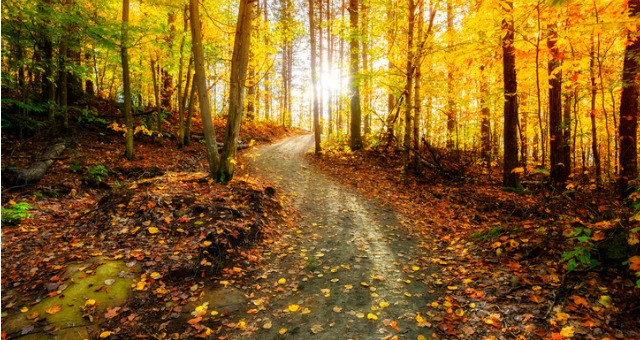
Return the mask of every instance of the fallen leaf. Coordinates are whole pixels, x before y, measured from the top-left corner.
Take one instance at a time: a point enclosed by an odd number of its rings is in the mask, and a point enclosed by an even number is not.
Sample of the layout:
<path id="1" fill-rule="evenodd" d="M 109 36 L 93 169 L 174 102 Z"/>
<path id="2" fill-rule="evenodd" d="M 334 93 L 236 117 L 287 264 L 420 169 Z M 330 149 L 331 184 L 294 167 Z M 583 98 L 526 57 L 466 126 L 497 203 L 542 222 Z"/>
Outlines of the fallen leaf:
<path id="1" fill-rule="evenodd" d="M 281 285 L 282 285 L 286 284 L 286 280 L 285 278 L 281 278 L 278 280 L 278 284 Z"/>
<path id="2" fill-rule="evenodd" d="M 291 304 L 288 306 L 288 310 L 291 312 L 295 312 L 299 311 L 301 307 L 299 305 L 295 304 Z"/>
<path id="3" fill-rule="evenodd" d="M 311 327 L 311 331 L 313 334 L 317 334 L 323 331 L 323 327 L 320 325 L 316 324 Z"/>
<path id="4" fill-rule="evenodd" d="M 367 319 L 372 320 L 376 320 L 378 319 L 377 315 L 376 315 L 372 313 L 368 313 L 367 315 Z"/>
<path id="5" fill-rule="evenodd" d="M 62 310 L 62 306 L 60 305 L 54 305 L 46 310 L 46 313 L 52 315 L 57 313 L 61 311 Z"/>
<path id="6" fill-rule="evenodd" d="M 155 234 L 159 232 L 159 229 L 156 227 L 150 227 L 149 226 L 148 231 L 151 234 Z"/>
<path id="7" fill-rule="evenodd" d="M 566 338 L 570 338 L 574 336 L 575 331 L 573 326 L 566 326 L 565 328 L 564 326 L 559 334 Z"/>
<path id="8" fill-rule="evenodd" d="M 279 334 L 284 335 L 286 332 L 287 334 L 287 329 L 285 328 L 281 328 L 278 332 Z"/>
<path id="9" fill-rule="evenodd" d="M 107 338 L 113 333 L 110 331 L 104 331 L 99 334 L 99 338 Z"/>

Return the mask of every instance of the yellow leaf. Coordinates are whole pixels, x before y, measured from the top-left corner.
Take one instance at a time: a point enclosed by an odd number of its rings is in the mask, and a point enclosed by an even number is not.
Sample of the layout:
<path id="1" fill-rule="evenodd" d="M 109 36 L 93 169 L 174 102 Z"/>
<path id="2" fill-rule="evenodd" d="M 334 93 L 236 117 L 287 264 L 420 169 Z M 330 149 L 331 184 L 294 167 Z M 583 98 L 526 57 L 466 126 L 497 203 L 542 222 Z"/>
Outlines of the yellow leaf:
<path id="1" fill-rule="evenodd" d="M 242 269 L 238 267 L 234 267 L 232 268 L 233 272 L 239 273 L 242 272 Z"/>
<path id="2" fill-rule="evenodd" d="M 140 291 L 143 290 L 144 290 L 146 283 L 145 281 L 140 281 L 136 284 L 136 288 L 135 289 Z"/>
<path id="3" fill-rule="evenodd" d="M 474 308 L 476 308 L 476 304 L 475 303 L 471 303 L 470 302 L 469 307 L 473 309 Z"/>
<path id="4" fill-rule="evenodd" d="M 417 314 L 415 319 L 417 323 L 422 323 L 426 321 L 421 315 L 419 312 L 418 314 Z"/>
<path id="5" fill-rule="evenodd" d="M 148 231 L 151 234 L 155 234 L 159 232 L 159 229 L 156 227 L 150 227 L 149 226 Z"/>
<path id="6" fill-rule="evenodd" d="M 240 321 L 236 326 L 237 329 L 244 330 L 246 327 L 246 322 L 244 321 Z"/>
<path id="7" fill-rule="evenodd" d="M 383 301 L 379 303 L 379 305 L 381 308 L 385 308 L 389 306 L 391 304 L 387 303 L 389 302 Z"/>
<path id="8" fill-rule="evenodd" d="M 427 340 L 427 339 L 426 337 L 422 335 L 418 335 L 417 340 Z"/>
<path id="9" fill-rule="evenodd" d="M 152 279 L 156 280 L 162 277 L 158 272 L 152 272 L 150 275 L 150 276 Z"/>
<path id="10" fill-rule="evenodd" d="M 46 313 L 49 314 L 55 314 L 61 311 L 62 310 L 62 306 L 60 305 L 54 305 L 46 310 Z"/>
<path id="11" fill-rule="evenodd" d="M 271 329 L 272 327 L 272 323 L 271 321 L 267 321 L 262 327 L 264 329 Z"/>
<path id="12" fill-rule="evenodd" d="M 349 284 L 347 284 L 343 287 L 347 290 L 349 290 L 353 288 L 353 286 Z"/>
<path id="13" fill-rule="evenodd" d="M 413 295 L 411 293 L 407 292 L 406 292 L 403 294 L 407 297 L 411 297 Z"/>
<path id="14" fill-rule="evenodd" d="M 278 280 L 278 284 L 282 285 L 286 284 L 286 280 L 285 278 L 281 278 Z"/>
<path id="15" fill-rule="evenodd" d="M 33 312 L 28 315 L 27 314 L 27 319 L 30 320 L 36 319 L 39 315 L 39 312 L 35 311 L 33 311 Z"/>
<path id="16" fill-rule="evenodd" d="M 289 311 L 292 312 L 296 312 L 300 310 L 300 306 L 296 304 L 290 304 L 288 308 Z"/>
<path id="17" fill-rule="evenodd" d="M 460 309 L 456 309 L 455 312 L 456 315 L 460 317 L 461 317 L 465 314 L 464 310 Z"/>
<path id="18" fill-rule="evenodd" d="M 302 314 L 309 314 L 311 313 L 310 309 L 305 307 L 304 309 L 303 307 Z"/>
<path id="19" fill-rule="evenodd" d="M 456 286 L 447 286 L 447 289 L 452 290 L 456 290 L 459 288 Z"/>
<path id="20" fill-rule="evenodd" d="M 415 265 L 410 268 L 414 271 L 416 271 L 420 270 L 420 267 Z"/>
<path id="21" fill-rule="evenodd" d="M 510 171 L 513 173 L 518 174 L 523 174 L 524 172 L 524 168 L 522 167 L 517 167 Z"/>
<path id="22" fill-rule="evenodd" d="M 113 333 L 110 331 L 104 331 L 100 333 L 99 338 L 107 338 Z"/>
<path id="23" fill-rule="evenodd" d="M 285 328 L 281 328 L 278 333 L 281 335 L 285 335 L 283 334 L 287 333 L 287 329 Z"/>
<path id="24" fill-rule="evenodd" d="M 356 313 L 356 317 L 361 319 L 365 317 L 365 314 L 361 312 L 357 312 L 359 313 Z"/>
<path id="25" fill-rule="evenodd" d="M 22 307 L 20 311 L 23 313 L 27 313 L 25 312 L 29 311 L 29 308 L 25 306 L 26 307 Z"/>
<path id="26" fill-rule="evenodd" d="M 85 302 L 85 306 L 90 307 L 90 306 L 94 306 L 96 303 L 97 302 L 93 299 L 89 299 Z"/>
<path id="27" fill-rule="evenodd" d="M 211 241 L 207 240 L 206 240 L 203 242 L 204 246 L 208 246 L 207 247 L 211 245 L 212 243 Z"/>
<path id="28" fill-rule="evenodd" d="M 378 319 L 377 315 L 376 315 L 372 313 L 368 313 L 367 315 L 367 319 L 372 320 L 376 320 Z"/>
<path id="29" fill-rule="evenodd" d="M 565 328 L 564 326 L 559 334 L 566 338 L 570 338 L 574 336 L 574 327 L 572 326 L 566 326 Z"/>
<path id="30" fill-rule="evenodd" d="M 215 316 L 219 314 L 219 312 L 218 312 L 214 310 L 210 312 L 211 316 Z"/>

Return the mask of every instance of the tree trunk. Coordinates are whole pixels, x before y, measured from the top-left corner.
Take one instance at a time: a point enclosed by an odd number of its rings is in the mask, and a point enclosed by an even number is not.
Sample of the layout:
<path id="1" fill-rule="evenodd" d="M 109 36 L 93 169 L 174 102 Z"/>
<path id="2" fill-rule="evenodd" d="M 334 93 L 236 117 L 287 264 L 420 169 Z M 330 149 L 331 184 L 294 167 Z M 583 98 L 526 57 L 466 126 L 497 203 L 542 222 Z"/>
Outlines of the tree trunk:
<path id="1" fill-rule="evenodd" d="M 505 3 L 507 10 L 506 16 L 502 22 L 502 28 L 505 34 L 502 40 L 503 58 L 504 92 L 505 101 L 504 106 L 504 154 L 503 177 L 503 184 L 507 187 L 519 188 L 521 186 L 519 178 L 519 174 L 515 171 L 518 166 L 518 139 L 517 134 L 518 118 L 517 95 L 517 88 L 516 67 L 514 38 L 513 1 L 506 1 Z"/>
<path id="2" fill-rule="evenodd" d="M 447 128 L 447 133 L 446 146 L 448 150 L 452 150 L 456 146 L 455 143 L 454 138 L 456 126 L 455 103 L 454 98 L 454 78 L 452 61 L 446 63 L 447 65 L 447 106 L 446 110 Z M 447 0 L 447 44 L 450 51 L 453 47 L 453 10 L 451 0 Z"/>
<path id="3" fill-rule="evenodd" d="M 311 53 L 310 57 L 313 98 L 313 125 L 315 145 L 315 154 L 319 154 L 321 151 L 321 145 L 320 126 L 319 119 L 318 76 L 316 64 L 316 40 L 314 16 L 315 16 L 314 9 L 314 4 L 315 0 L 309 0 L 309 14 L 310 36 L 310 41 Z"/>
<path id="4" fill-rule="evenodd" d="M 201 24 L 199 10 L 199 0 L 190 0 L 190 13 L 192 44 L 192 49 L 194 58 L 195 68 L 194 82 L 193 86 L 197 88 L 198 98 L 205 137 L 205 144 L 207 155 L 210 177 L 215 178 L 220 162 L 216 140 L 215 129 L 213 123 L 206 78 L 204 55 L 202 41 Z"/>
<path id="5" fill-rule="evenodd" d="M 638 61 L 638 56 L 640 56 L 640 39 L 638 39 L 637 34 L 629 31 L 627 34 L 627 42 L 625 50 L 622 77 L 622 83 L 623 85 L 620 104 L 619 129 L 620 148 L 619 159 L 619 191 L 622 197 L 626 198 L 630 193 L 634 191 L 637 185 L 633 185 L 633 182 L 638 176 L 637 130 L 639 86 L 637 77 L 640 70 L 640 65 Z M 640 0 L 629 0 L 629 14 L 632 18 L 637 16 L 640 11 Z"/>
<path id="6" fill-rule="evenodd" d="M 55 162 L 55 158 L 59 156 L 65 149 L 67 145 L 63 142 L 55 144 L 47 149 L 30 168 L 16 171 L 16 184 L 22 185 L 23 184 L 30 184 L 39 181 L 44 176 L 46 172 L 51 166 Z"/>
<path id="7" fill-rule="evenodd" d="M 596 122 L 596 111 L 597 89 L 596 79 L 595 58 L 595 50 L 594 37 L 592 34 L 591 38 L 590 59 L 590 74 L 591 96 L 590 108 L 591 138 L 591 145 L 596 173 L 596 184 L 599 188 L 602 184 L 602 174 L 600 157 L 598 149 L 598 144 Z"/>
<path id="8" fill-rule="evenodd" d="M 351 114 L 350 131 L 350 146 L 352 150 L 359 150 L 362 148 L 361 121 L 362 117 L 360 99 L 360 91 L 359 87 L 360 83 L 359 62 L 360 49 L 359 42 L 360 38 L 358 20 L 359 22 L 359 8 L 358 0 L 349 0 L 349 5 L 350 39 L 349 43 L 350 51 L 349 73 L 350 109 Z"/>
<path id="9" fill-rule="evenodd" d="M 568 177 L 568 169 L 565 160 L 565 152 L 567 152 L 567 145 L 564 136 L 564 131 L 562 111 L 562 76 L 560 54 L 557 44 L 558 36 L 555 24 L 550 24 L 549 29 L 547 43 L 550 53 L 550 59 L 548 63 L 549 105 L 549 129 L 550 151 L 550 177 L 553 185 L 555 185 L 559 188 L 564 188 Z"/>
<path id="10" fill-rule="evenodd" d="M 152 55 L 150 58 L 151 69 L 152 73 L 152 79 L 154 94 L 155 104 L 156 128 L 160 134 L 162 132 L 162 112 L 160 94 L 160 88 L 158 82 L 158 66 L 157 59 Z"/>
<path id="11" fill-rule="evenodd" d="M 190 90 L 190 94 L 188 107 L 187 116 L 185 122 L 184 132 L 185 136 L 184 137 L 184 145 L 188 147 L 191 143 L 191 124 L 194 110 L 196 101 L 196 97 L 197 87 L 195 83 L 195 75 L 194 73 L 192 84 Z"/>
<path id="12" fill-rule="evenodd" d="M 255 4 L 255 0 L 241 0 L 240 4 L 235 36 L 233 53 L 231 63 L 229 106 L 229 112 L 225 132 L 224 145 L 221 156 L 221 163 L 216 175 L 216 180 L 220 182 L 225 182 L 229 181 L 233 178 L 236 161 L 235 157 L 237 145 L 237 141 L 244 109 L 244 99 L 245 83 L 247 75 L 253 16 L 253 8 Z"/>
<path id="13" fill-rule="evenodd" d="M 481 121 L 480 131 L 481 139 L 481 159 L 489 169 L 490 168 L 491 156 L 491 135 L 490 112 L 490 105 L 488 101 L 489 97 L 489 83 L 487 75 L 485 73 L 485 67 L 484 65 L 480 67 L 481 74 L 480 87 L 480 101 L 481 113 L 480 111 Z"/>
<path id="14" fill-rule="evenodd" d="M 123 0 L 122 26 L 121 41 L 121 55 L 123 78 L 125 124 L 126 130 L 125 136 L 126 140 L 125 151 L 124 157 L 129 160 L 133 160 L 135 156 L 134 153 L 134 145 L 133 141 L 134 133 L 132 111 L 132 103 L 131 84 L 129 66 L 128 43 L 129 7 L 129 0 Z"/>

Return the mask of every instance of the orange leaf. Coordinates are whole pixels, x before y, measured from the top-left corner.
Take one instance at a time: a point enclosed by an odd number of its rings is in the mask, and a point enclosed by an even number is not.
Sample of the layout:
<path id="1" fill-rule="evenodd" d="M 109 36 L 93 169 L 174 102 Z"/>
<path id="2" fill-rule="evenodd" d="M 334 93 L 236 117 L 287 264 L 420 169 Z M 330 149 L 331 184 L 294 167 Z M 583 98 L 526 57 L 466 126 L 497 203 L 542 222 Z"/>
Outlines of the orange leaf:
<path id="1" fill-rule="evenodd" d="M 634 271 L 639 272 L 640 272 L 640 256 L 634 256 L 630 258 L 630 263 L 629 268 Z"/>
<path id="2" fill-rule="evenodd" d="M 46 313 L 49 314 L 55 314 L 61 311 L 62 310 L 62 306 L 60 305 L 54 305 L 46 310 Z"/>
<path id="3" fill-rule="evenodd" d="M 188 323 L 192 325 L 194 325 L 200 323 L 202 321 L 202 317 L 198 317 L 188 320 Z"/>

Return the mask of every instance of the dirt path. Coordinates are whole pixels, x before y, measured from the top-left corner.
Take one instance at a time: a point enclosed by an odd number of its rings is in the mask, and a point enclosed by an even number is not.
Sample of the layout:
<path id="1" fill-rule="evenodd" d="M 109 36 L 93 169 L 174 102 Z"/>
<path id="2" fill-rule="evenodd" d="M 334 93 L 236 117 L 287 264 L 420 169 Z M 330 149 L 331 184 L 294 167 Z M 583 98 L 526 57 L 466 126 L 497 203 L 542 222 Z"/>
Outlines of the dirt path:
<path id="1" fill-rule="evenodd" d="M 247 294 L 253 294 L 252 303 L 259 311 L 244 318 L 247 326 L 232 337 L 277 338 L 281 337 L 300 338 L 312 337 L 342 339 L 379 339 L 395 335 L 401 338 L 416 339 L 420 335 L 431 338 L 432 330 L 427 313 L 428 305 L 438 296 L 436 283 L 438 274 L 431 269 L 425 249 L 402 227 L 403 217 L 327 177 L 306 162 L 304 154 L 312 148 L 312 135 L 292 138 L 254 151 L 251 167 L 260 175 L 273 183 L 294 205 L 301 217 L 299 230 L 287 230 L 264 264 L 264 270 L 257 283 L 264 288 Z"/>

